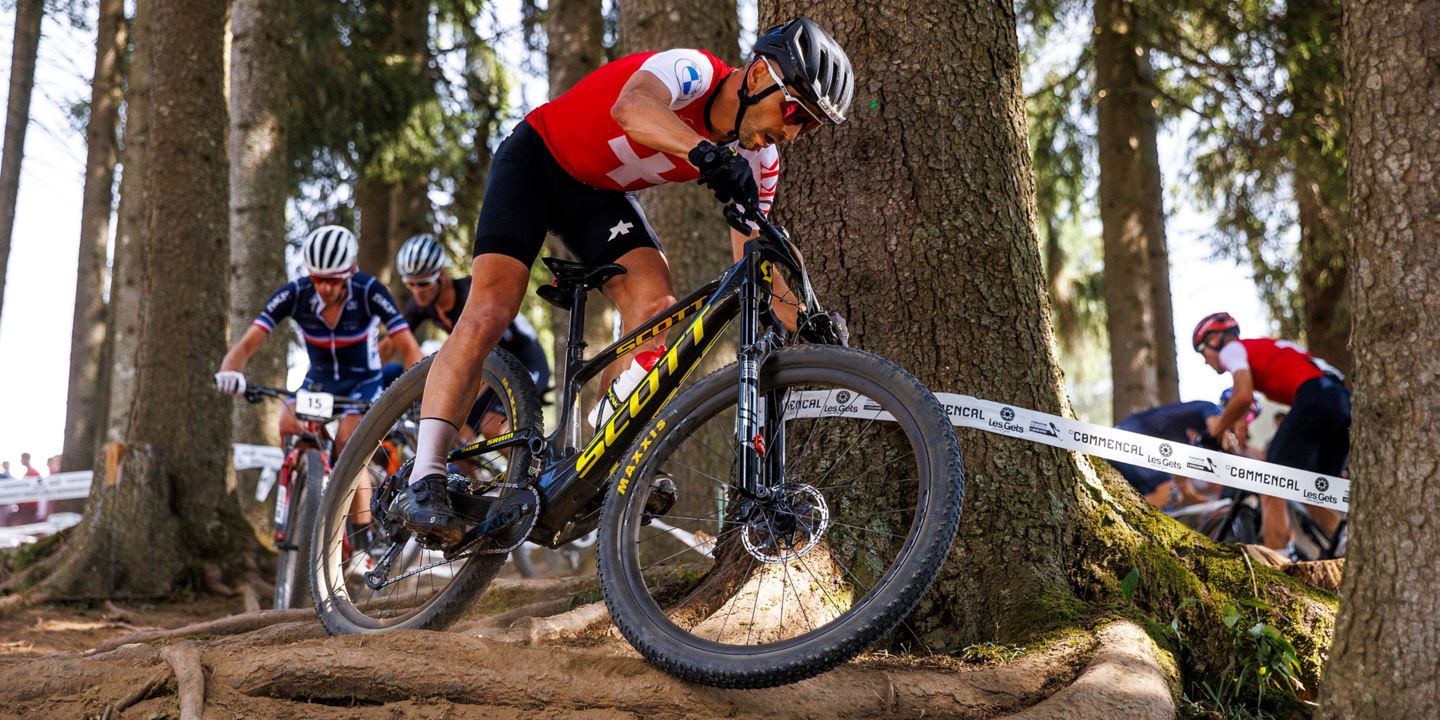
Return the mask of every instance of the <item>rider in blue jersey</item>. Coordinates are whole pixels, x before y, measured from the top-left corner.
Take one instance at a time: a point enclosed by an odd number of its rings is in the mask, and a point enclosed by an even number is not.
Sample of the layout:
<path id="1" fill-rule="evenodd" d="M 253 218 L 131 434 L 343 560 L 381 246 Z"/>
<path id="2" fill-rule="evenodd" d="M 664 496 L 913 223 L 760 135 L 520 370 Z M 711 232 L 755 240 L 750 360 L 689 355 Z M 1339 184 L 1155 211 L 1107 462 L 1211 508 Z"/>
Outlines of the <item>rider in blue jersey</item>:
<path id="1" fill-rule="evenodd" d="M 1191 444 L 1207 433 L 1207 420 L 1222 413 L 1222 406 L 1206 401 L 1192 401 L 1164 405 L 1130 415 L 1117 424 L 1116 428 L 1181 444 Z M 1180 481 L 1181 492 L 1187 502 L 1206 499 L 1194 492 L 1182 476 L 1174 476 L 1161 470 L 1136 466 L 1111 460 L 1111 463 L 1152 506 L 1162 508 L 1168 504 L 1175 479 Z M 1226 443 L 1232 451 L 1243 448 L 1249 422 L 1260 413 L 1258 401 L 1253 401 L 1252 411 L 1232 427 L 1233 437 L 1226 437 Z M 1224 397 L 1222 403 L 1229 399 Z"/>
<path id="2" fill-rule="evenodd" d="M 412 297 L 403 310 L 404 317 L 414 331 L 427 321 L 450 334 L 464 310 L 471 290 L 471 277 L 452 278 L 444 272 L 449 263 L 444 248 L 433 235 L 421 234 L 410 238 L 398 249 L 396 267 L 405 286 L 410 290 Z M 538 391 L 542 393 L 549 387 L 551 369 L 534 327 L 522 314 L 517 314 L 506 328 L 497 346 L 511 353 L 525 366 Z M 503 432 L 504 419 L 498 399 L 493 391 L 486 389 L 479 397 L 464 421 L 460 435 L 461 441 L 468 441 L 480 433 L 493 436 Z"/>
<path id="3" fill-rule="evenodd" d="M 280 321 L 289 316 L 298 324 L 311 365 L 305 379 L 305 388 L 350 398 L 373 400 L 382 388 L 378 345 L 378 326 L 383 323 L 407 366 L 421 360 L 420 349 L 388 290 L 374 278 L 355 270 L 354 263 L 358 250 L 353 233 L 339 226 L 323 226 L 308 234 L 302 252 L 309 275 L 287 283 L 275 292 L 247 332 L 228 351 L 215 378 L 218 388 L 229 395 L 243 395 L 246 386 L 243 370 L 256 351 Z M 287 404 L 279 423 L 282 435 L 294 435 L 302 430 L 293 409 Z M 335 438 L 337 454 L 358 423 L 359 415 L 346 415 Z"/>

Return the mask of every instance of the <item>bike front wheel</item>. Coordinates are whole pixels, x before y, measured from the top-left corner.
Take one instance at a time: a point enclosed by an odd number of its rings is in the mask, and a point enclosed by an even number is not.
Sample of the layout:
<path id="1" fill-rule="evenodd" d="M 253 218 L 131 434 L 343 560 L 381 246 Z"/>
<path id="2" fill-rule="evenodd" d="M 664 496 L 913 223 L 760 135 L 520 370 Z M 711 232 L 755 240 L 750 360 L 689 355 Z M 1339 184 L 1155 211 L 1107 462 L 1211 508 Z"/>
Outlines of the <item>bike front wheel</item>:
<path id="1" fill-rule="evenodd" d="M 278 610 L 307 605 L 309 597 L 307 590 L 310 536 L 318 510 L 325 474 L 325 460 L 318 450 L 307 450 L 301 455 L 289 484 L 289 495 L 283 500 L 276 501 L 285 505 L 286 515 L 283 523 L 286 533 L 283 543 L 277 547 L 276 580 L 273 607 Z"/>
<path id="2" fill-rule="evenodd" d="M 858 350 L 824 345 L 781 349 L 768 358 L 759 375 L 758 437 L 746 441 L 761 453 L 757 493 L 742 492 L 735 435 L 739 374 L 735 366 L 720 370 L 674 399 L 639 437 L 614 470 L 601 518 L 597 565 L 607 603 L 619 631 L 654 665 L 687 680 L 723 687 L 765 687 L 801 680 L 843 663 L 898 627 L 933 581 L 954 539 L 964 497 L 959 444 L 939 402 L 911 375 L 889 360 Z"/>

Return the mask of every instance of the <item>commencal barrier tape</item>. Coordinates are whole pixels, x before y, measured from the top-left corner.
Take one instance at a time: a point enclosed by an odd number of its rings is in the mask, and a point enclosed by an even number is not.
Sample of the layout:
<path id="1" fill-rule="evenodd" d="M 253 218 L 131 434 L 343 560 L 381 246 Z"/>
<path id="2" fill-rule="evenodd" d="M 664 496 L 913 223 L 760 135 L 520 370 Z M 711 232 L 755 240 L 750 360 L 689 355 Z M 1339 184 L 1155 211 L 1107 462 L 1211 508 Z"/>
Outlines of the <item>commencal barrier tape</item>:
<path id="1" fill-rule="evenodd" d="M 47 477 L 18 478 L 0 481 L 0 505 L 5 505 L 44 500 L 58 500 L 84 498 L 88 496 L 92 480 L 92 470 L 58 473 Z M 234 465 L 237 470 L 260 469 L 271 478 L 280 467 L 284 458 L 284 451 L 278 447 L 237 443 L 233 445 L 234 453 Z"/>
<path id="2" fill-rule="evenodd" d="M 1341 511 L 1348 511 L 1349 480 L 1155 438 L 1123 430 L 1091 424 L 1031 410 L 952 393 L 936 393 L 952 425 L 986 431 L 1191 478 Z M 864 396 L 843 389 L 793 392 L 786 406 L 786 417 L 838 416 L 889 421 L 894 418 Z"/>

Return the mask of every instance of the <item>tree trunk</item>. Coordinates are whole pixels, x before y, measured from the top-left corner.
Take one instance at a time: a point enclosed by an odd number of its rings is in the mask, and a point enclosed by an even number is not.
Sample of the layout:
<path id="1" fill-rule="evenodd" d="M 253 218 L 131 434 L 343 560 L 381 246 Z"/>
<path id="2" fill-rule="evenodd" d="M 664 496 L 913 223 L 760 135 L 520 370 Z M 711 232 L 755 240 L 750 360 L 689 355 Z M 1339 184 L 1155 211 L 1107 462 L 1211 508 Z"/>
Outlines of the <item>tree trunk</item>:
<path id="1" fill-rule="evenodd" d="M 677 295 L 681 297 L 718 275 L 733 263 L 729 228 L 712 193 L 694 183 L 672 183 L 638 193 L 647 218 L 662 241 Z M 620 3 L 619 54 L 697 47 L 714 53 L 733 66 L 740 64 L 738 53 L 739 21 L 735 3 L 710 0 L 624 0 Z M 722 427 L 723 423 L 709 423 L 676 460 L 699 472 L 723 478 L 730 470 L 729 459 L 705 449 L 733 445 L 733 431 Z M 737 358 L 733 332 L 718 342 L 695 377 L 701 378 Z M 679 496 L 675 513 L 680 516 L 705 517 L 715 511 L 714 500 L 693 493 Z"/>
<path id="2" fill-rule="evenodd" d="M 105 398 L 105 442 L 118 442 L 127 437 L 134 397 L 142 286 L 144 276 L 146 227 L 148 211 L 146 175 L 152 107 L 150 89 L 149 31 L 152 0 L 138 0 L 129 35 L 131 49 L 127 66 L 124 98 L 126 106 L 115 252 L 112 266 L 106 353 L 108 367 Z M 92 487 L 92 495 L 101 488 L 98 473 Z"/>
<path id="3" fill-rule="evenodd" d="M 234 0 L 231 11 L 229 166 L 229 204 L 230 335 L 232 342 L 245 333 L 273 291 L 286 281 L 285 253 L 287 184 L 287 164 L 284 120 L 286 77 L 286 35 L 289 28 L 285 5 L 255 0 Z M 278 446 L 281 442 L 278 426 L 280 404 L 235 402 L 231 425 L 235 442 Z M 282 337 L 271 337 L 250 360 L 245 373 L 252 383 L 283 387 L 287 379 L 287 344 Z M 253 485 L 259 477 L 258 470 L 237 474 L 238 497 L 250 518 L 268 522 L 264 508 L 253 507 Z"/>
<path id="4" fill-rule="evenodd" d="M 1346 292 L 1348 269 L 1343 221 L 1335 204 L 1327 202 L 1319 179 L 1303 170 L 1314 169 L 1304 158 L 1297 158 L 1297 168 L 1292 180 L 1296 195 L 1300 232 L 1300 259 L 1298 277 L 1307 349 L 1348 375 L 1354 371 L 1354 357 L 1350 349 L 1351 319 Z M 1326 168 L 1343 177 L 1343 169 Z"/>
<path id="5" fill-rule="evenodd" d="M 1159 338 L 1171 336 L 1173 323 L 1168 312 L 1168 263 L 1164 235 L 1162 193 L 1156 138 L 1158 122 L 1152 102 L 1155 94 L 1148 58 L 1136 28 L 1137 10 L 1132 0 L 1096 0 L 1095 9 L 1096 104 L 1098 117 L 1099 191 L 1104 250 L 1104 288 L 1110 344 L 1114 419 L 1161 404 L 1160 367 L 1169 364 L 1168 376 L 1178 393 L 1172 337 L 1167 360 Z M 1167 316 L 1160 315 L 1162 295 Z"/>
<path id="6" fill-rule="evenodd" d="M 402 244 L 413 235 L 434 232 L 434 225 L 431 219 L 428 178 L 421 177 L 411 179 L 396 185 L 391 194 L 389 239 L 387 255 L 388 260 L 378 276 L 387 286 L 395 287 L 394 296 L 402 308 L 410 298 L 410 292 L 400 281 L 393 262 Z"/>
<path id="7" fill-rule="evenodd" d="M 1342 14 L 1339 0 L 1318 2 L 1290 2 L 1286 5 L 1280 52 L 1290 78 L 1288 98 L 1293 106 L 1290 117 L 1292 177 L 1300 235 L 1298 282 L 1302 320 L 1307 349 L 1349 375 L 1355 366 L 1349 344 L 1351 325 L 1347 294 L 1345 146 L 1342 99 L 1343 73 L 1341 53 Z"/>
<path id="8" fill-rule="evenodd" d="M 1402 5 L 1345 2 L 1343 43 L 1352 258 L 1350 298 L 1354 321 L 1355 440 L 1350 464 L 1354 485 L 1351 540 L 1341 592 L 1342 608 L 1322 690 L 1320 718 L 1426 717 L 1440 706 L 1440 679 L 1430 670 L 1440 665 L 1440 639 L 1432 623 L 1440 608 L 1440 565 L 1425 559 L 1425 549 L 1440 543 L 1440 500 L 1433 491 L 1436 457 L 1440 455 L 1440 411 L 1434 400 L 1440 375 L 1440 317 L 1435 310 L 1435 298 L 1440 295 L 1440 259 L 1434 244 L 1440 232 L 1440 70 L 1435 60 L 1434 39 L 1440 30 L 1440 1 L 1426 0 Z"/>
<path id="9" fill-rule="evenodd" d="M 76 534 L 83 542 L 68 544 L 46 586 L 53 596 L 159 595 L 202 578 L 204 567 L 233 562 L 254 539 L 225 483 L 231 427 L 230 410 L 214 395 L 212 369 L 225 348 L 228 284 L 212 282 L 228 271 L 226 121 L 222 51 L 226 8 L 225 0 L 155 0 L 151 7 L 153 26 L 166 31 L 148 34 L 139 52 L 149 52 L 152 112 L 146 176 L 148 212 L 141 292 L 144 298 L 137 345 L 134 402 L 123 450 L 110 453 L 83 527 Z"/>
<path id="10" fill-rule="evenodd" d="M 67 471 L 93 468 L 103 405 L 100 361 L 105 343 L 107 324 L 104 295 L 117 148 L 117 130 L 125 47 L 124 0 L 101 0 L 97 25 L 96 57 L 87 134 L 86 176 L 83 194 L 79 256 L 72 327 L 65 444 L 61 468 Z"/>
<path id="11" fill-rule="evenodd" d="M 1070 414 L 1055 354 L 1036 228 L 1035 190 L 1026 143 L 1015 14 L 1008 4 L 893 2 L 859 8 L 843 0 L 782 0 L 761 16 L 761 25 L 802 13 L 819 18 L 849 52 L 856 75 L 855 101 L 845 126 L 823 129 L 785 157 L 783 217 L 807 256 L 819 298 L 849 318 L 853 343 L 899 362 L 935 391 L 959 392 L 1055 414 Z M 980 641 L 1014 642 L 1085 622 L 1094 613 L 1127 605 L 1118 581 L 1135 567 L 1142 578 L 1133 603 L 1162 626 L 1173 617 L 1198 661 L 1190 665 L 1191 681 L 1217 680 L 1231 648 L 1218 607 L 1230 596 L 1252 597 L 1250 575 L 1236 548 L 1220 548 L 1151 510 L 1114 471 L 1099 472 L 1080 455 L 993 434 L 966 432 L 960 435 L 967 471 L 965 504 L 958 537 L 938 580 L 895 639 L 898 646 L 920 638 L 931 650 L 954 651 Z M 1279 613 L 1274 621 L 1302 647 L 1303 678 L 1314 682 L 1324 644 L 1326 606 L 1314 593 L 1264 568 L 1255 569 L 1256 585 Z M 946 67 L 945 82 L 936 82 L 932 70 Z M 1178 607 L 1190 595 L 1203 600 Z"/>
<path id="12" fill-rule="evenodd" d="M 552 0 L 547 12 L 546 31 L 548 36 L 547 69 L 549 80 L 549 97 L 553 99 L 605 62 L 604 43 L 604 21 L 600 0 Z M 615 328 L 620 319 L 613 306 L 601 295 L 592 293 L 587 304 L 585 338 L 591 356 L 613 342 Z M 552 356 L 555 360 L 557 372 L 566 352 L 570 312 L 552 308 L 551 317 L 553 339 Z M 579 422 L 583 422 L 599 395 L 598 383 L 593 382 L 582 395 Z M 548 243 L 549 254 L 565 259 L 575 259 L 562 244 L 552 238 Z M 557 387 L 564 379 L 556 377 Z"/>
<path id="13" fill-rule="evenodd" d="M 392 184 L 372 178 L 361 178 L 355 189 L 355 203 L 359 214 L 357 267 L 360 271 L 378 277 L 394 260 L 389 254 L 389 243 Z"/>
<path id="14" fill-rule="evenodd" d="M 17 201 L 25 139 L 29 121 L 29 111 L 44 10 L 42 0 L 17 0 L 4 137 L 3 151 L 0 155 L 0 312 L 3 312 L 4 293 Z"/>

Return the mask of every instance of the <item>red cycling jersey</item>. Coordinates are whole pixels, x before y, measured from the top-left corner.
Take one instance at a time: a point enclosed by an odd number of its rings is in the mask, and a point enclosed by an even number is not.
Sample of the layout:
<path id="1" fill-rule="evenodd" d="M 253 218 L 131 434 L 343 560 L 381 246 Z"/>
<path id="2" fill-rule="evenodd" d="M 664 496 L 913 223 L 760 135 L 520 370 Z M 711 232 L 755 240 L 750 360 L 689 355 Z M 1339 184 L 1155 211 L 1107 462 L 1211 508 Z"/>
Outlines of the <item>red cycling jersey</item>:
<path id="1" fill-rule="evenodd" d="M 637 72 L 646 71 L 658 78 L 671 92 L 670 110 L 701 136 L 708 136 L 704 116 L 710 100 L 733 69 L 714 55 L 703 50 L 679 49 L 630 55 L 601 66 L 561 96 L 533 110 L 527 117 L 561 167 L 575 179 L 597 188 L 629 192 L 670 182 L 694 181 L 699 173 L 685 158 L 660 152 L 631 140 L 612 117 L 611 110 L 626 82 Z M 778 183 L 779 159 L 777 150 L 772 146 L 753 151 L 738 148 L 741 155 L 749 160 L 760 190 L 761 210 L 768 212 Z"/>
<path id="2" fill-rule="evenodd" d="M 1268 399 L 1286 405 L 1294 405 L 1296 393 L 1301 385 L 1310 380 L 1325 374 L 1318 361 L 1297 345 L 1286 340 L 1262 339 L 1244 339 L 1224 345 L 1220 353 L 1220 361 L 1225 370 L 1232 372 L 1249 368 L 1256 389 L 1263 393 Z"/>

